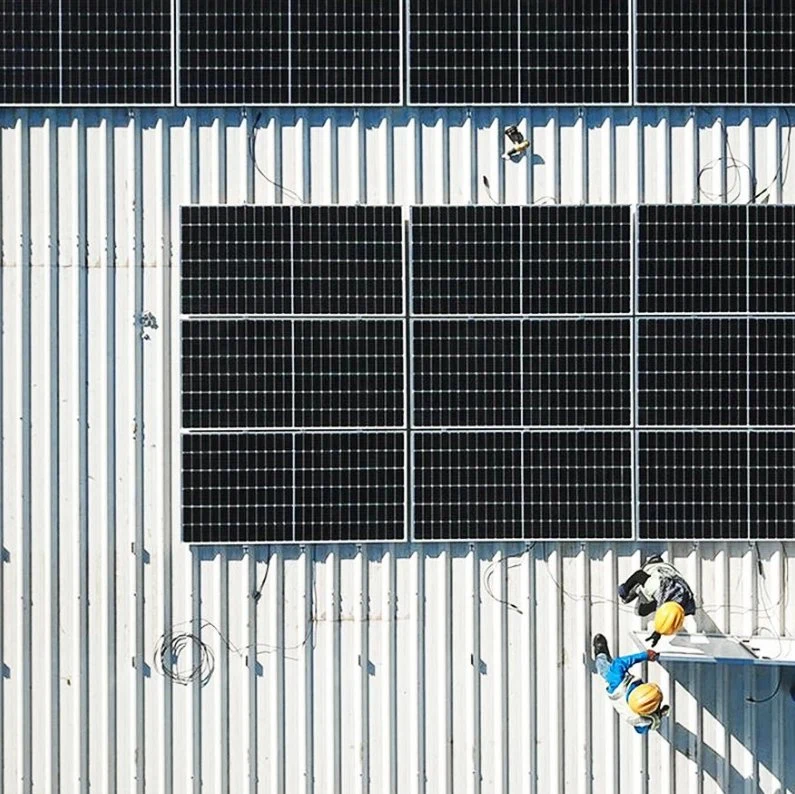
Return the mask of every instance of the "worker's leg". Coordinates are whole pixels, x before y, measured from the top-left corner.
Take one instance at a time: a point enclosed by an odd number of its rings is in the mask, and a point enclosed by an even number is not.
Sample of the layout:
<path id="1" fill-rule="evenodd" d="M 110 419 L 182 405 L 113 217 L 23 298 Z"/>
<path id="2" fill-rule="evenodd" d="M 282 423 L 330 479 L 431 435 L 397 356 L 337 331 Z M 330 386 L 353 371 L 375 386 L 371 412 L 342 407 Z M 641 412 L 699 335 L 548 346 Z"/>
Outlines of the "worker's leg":
<path id="1" fill-rule="evenodd" d="M 600 653 L 595 658 L 595 663 L 596 669 L 600 676 L 606 680 L 607 680 L 607 675 L 611 665 L 611 661 L 606 654 Z"/>
<path id="2" fill-rule="evenodd" d="M 618 595 L 624 603 L 629 603 L 637 597 L 639 588 L 648 580 L 649 576 L 645 571 L 639 569 L 632 574 L 624 583 L 619 586 L 618 591 Z"/>

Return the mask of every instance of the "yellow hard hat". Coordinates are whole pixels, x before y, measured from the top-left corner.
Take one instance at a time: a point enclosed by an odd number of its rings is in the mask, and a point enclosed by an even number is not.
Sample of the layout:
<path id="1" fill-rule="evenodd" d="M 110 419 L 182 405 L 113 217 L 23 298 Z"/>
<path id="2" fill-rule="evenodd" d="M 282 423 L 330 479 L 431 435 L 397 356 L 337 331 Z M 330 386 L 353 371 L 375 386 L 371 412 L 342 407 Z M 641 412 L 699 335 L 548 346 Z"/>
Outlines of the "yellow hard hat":
<path id="1" fill-rule="evenodd" d="M 628 699 L 628 703 L 631 709 L 636 713 L 643 716 L 649 715 L 655 712 L 660 706 L 662 702 L 662 692 L 659 686 L 655 683 L 644 683 L 637 686 L 630 694 Z"/>
<path id="2" fill-rule="evenodd" d="M 671 635 L 680 630 L 683 624 L 685 615 L 683 607 L 679 603 L 669 601 L 661 605 L 656 611 L 654 619 L 654 627 L 655 631 L 662 635 Z"/>

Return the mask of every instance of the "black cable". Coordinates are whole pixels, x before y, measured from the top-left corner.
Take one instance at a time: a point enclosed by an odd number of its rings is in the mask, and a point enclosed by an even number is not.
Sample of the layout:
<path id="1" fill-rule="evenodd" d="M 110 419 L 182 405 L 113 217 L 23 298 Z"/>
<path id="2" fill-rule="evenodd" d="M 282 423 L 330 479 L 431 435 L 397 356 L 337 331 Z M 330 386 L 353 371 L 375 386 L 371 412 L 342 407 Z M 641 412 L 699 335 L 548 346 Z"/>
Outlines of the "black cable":
<path id="1" fill-rule="evenodd" d="M 154 652 L 154 666 L 159 673 L 174 683 L 185 685 L 198 681 L 203 686 L 211 678 L 215 665 L 215 659 L 212 649 L 198 636 L 189 632 L 166 632 L 159 639 Z M 192 659 L 194 650 L 198 648 L 198 661 L 192 663 L 190 667 L 184 669 L 180 667 L 180 657 L 187 652 L 191 653 Z"/>
<path id="2" fill-rule="evenodd" d="M 255 120 L 249 139 L 249 156 L 257 172 L 268 182 L 289 195 L 295 198 L 299 203 L 304 204 L 306 203 L 303 198 L 294 191 L 277 182 L 266 174 L 260 167 L 257 161 L 255 150 L 256 140 L 259 129 L 258 125 L 263 112 L 259 112 Z"/>
<path id="3" fill-rule="evenodd" d="M 754 704 L 760 704 L 768 702 L 774 698 L 779 692 L 782 682 L 783 675 L 781 669 L 779 669 L 778 681 L 772 693 L 764 698 L 759 699 L 749 696 L 745 698 L 746 702 Z"/>
<path id="4" fill-rule="evenodd" d="M 266 582 L 268 576 L 270 565 L 271 557 L 269 553 L 266 565 L 266 569 L 263 577 L 258 589 L 251 595 L 257 603 L 260 598 Z"/>

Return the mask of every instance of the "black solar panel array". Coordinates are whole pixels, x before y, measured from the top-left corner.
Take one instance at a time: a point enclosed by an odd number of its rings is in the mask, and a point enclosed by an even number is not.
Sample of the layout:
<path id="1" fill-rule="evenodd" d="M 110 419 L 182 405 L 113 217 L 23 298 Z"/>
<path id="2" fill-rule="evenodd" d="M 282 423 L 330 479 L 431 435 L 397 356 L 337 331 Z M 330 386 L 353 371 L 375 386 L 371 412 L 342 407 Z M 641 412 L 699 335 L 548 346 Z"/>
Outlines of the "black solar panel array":
<path id="1" fill-rule="evenodd" d="M 191 542 L 398 540 L 405 536 L 405 321 L 403 317 L 403 265 L 401 208 L 391 207 L 225 207 L 184 207 L 182 211 L 182 314 L 183 534 Z"/>
<path id="2" fill-rule="evenodd" d="M 616 206 L 462 207 L 412 207 L 411 216 L 412 365 L 414 514 L 413 528 L 416 539 L 627 538 L 632 537 L 631 394 L 631 229 L 629 208 Z"/>
<path id="3" fill-rule="evenodd" d="M 795 207 L 640 206 L 634 235 L 629 207 L 413 207 L 410 212 L 408 257 L 404 259 L 401 209 L 392 207 L 190 207 L 183 210 L 182 330 L 185 538 L 195 542 L 243 541 L 534 539 L 733 539 L 792 537 L 795 508 L 795 315 L 790 267 Z"/>
<path id="4" fill-rule="evenodd" d="M 795 458 L 788 459 L 795 433 L 795 320 L 790 261 L 795 241 L 795 206 L 674 206 L 639 206 L 638 229 L 637 403 L 639 486 L 639 531 L 642 538 L 704 539 L 786 538 L 795 536 L 795 529 L 784 519 L 795 510 L 795 490 L 788 489 L 795 471 Z"/>

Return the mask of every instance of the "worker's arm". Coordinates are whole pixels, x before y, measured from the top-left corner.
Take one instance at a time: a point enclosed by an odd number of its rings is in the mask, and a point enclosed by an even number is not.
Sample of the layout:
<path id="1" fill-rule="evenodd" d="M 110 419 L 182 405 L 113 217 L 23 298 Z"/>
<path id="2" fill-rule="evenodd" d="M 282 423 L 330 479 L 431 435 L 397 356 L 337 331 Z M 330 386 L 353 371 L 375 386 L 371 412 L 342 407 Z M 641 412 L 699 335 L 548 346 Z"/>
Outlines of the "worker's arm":
<path id="1" fill-rule="evenodd" d="M 649 652 L 644 651 L 638 653 L 616 658 L 612 662 L 606 676 L 609 692 L 614 691 L 620 684 L 630 667 L 636 664 L 649 659 Z"/>

